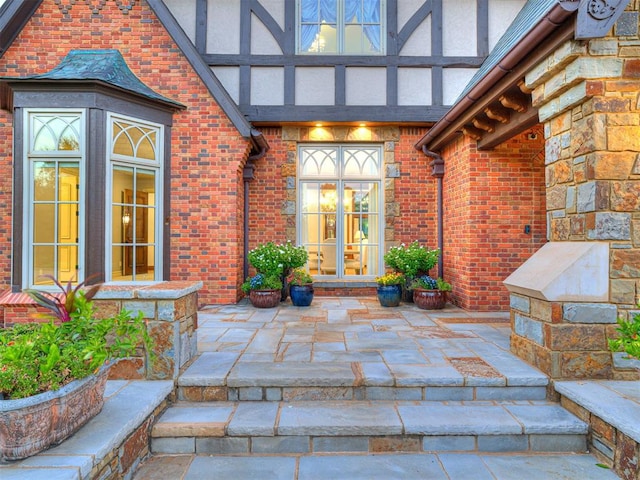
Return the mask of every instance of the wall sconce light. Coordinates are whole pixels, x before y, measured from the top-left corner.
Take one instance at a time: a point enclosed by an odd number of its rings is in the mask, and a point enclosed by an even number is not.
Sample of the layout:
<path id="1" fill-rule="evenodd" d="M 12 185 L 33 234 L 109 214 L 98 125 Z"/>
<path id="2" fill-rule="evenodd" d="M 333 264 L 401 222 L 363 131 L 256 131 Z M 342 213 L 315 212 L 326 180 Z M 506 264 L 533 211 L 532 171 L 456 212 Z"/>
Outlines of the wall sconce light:
<path id="1" fill-rule="evenodd" d="M 131 217 L 129 212 L 126 208 L 123 212 L 122 218 L 122 222 L 125 227 L 127 227 L 129 224 L 131 220 Z"/>

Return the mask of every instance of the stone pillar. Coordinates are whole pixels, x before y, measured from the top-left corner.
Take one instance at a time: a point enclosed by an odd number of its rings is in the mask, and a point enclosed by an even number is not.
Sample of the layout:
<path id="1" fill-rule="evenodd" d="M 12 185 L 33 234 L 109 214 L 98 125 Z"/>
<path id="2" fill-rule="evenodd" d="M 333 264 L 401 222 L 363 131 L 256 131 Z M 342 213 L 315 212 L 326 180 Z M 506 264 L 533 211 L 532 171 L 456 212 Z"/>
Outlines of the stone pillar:
<path id="1" fill-rule="evenodd" d="M 173 281 L 156 283 L 142 284 L 103 285 L 94 299 L 97 317 L 113 316 L 123 308 L 135 315 L 141 310 L 147 323 L 147 329 L 154 342 L 155 361 L 151 362 L 143 356 L 122 360 L 111 368 L 110 378 L 126 379 L 145 378 L 149 380 L 158 380 L 177 379 L 180 368 L 197 354 L 197 293 L 203 282 Z"/>
<path id="2" fill-rule="evenodd" d="M 546 160 L 547 217 L 550 243 L 505 282 L 510 291 L 513 329 L 512 350 L 554 378 L 630 378 L 636 372 L 614 368 L 606 340 L 613 334 L 617 316 L 627 317 L 637 308 L 640 277 L 640 43 L 635 12 L 635 28 L 624 37 L 611 36 L 587 41 L 568 41 L 526 75 L 526 84 L 532 91 L 533 105 L 538 108 L 546 139 Z M 564 271 L 559 270 L 568 260 L 571 267 Z M 564 242 L 568 248 L 556 248 Z"/>

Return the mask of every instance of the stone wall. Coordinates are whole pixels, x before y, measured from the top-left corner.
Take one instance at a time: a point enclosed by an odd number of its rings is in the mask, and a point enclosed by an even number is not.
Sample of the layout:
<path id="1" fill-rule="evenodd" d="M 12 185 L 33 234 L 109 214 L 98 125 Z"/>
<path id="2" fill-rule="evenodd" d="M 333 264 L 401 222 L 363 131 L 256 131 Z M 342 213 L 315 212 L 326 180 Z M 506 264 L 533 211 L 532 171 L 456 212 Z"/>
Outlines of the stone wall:
<path id="1" fill-rule="evenodd" d="M 578 291 L 570 298 L 560 295 L 550 297 L 538 292 L 529 296 L 511 295 L 513 327 L 512 350 L 555 378 L 583 378 L 628 377 L 628 371 L 615 372 L 605 339 L 614 333 L 615 321 L 619 315 L 626 318 L 637 308 L 640 283 L 640 40 L 638 33 L 638 6 L 632 2 L 633 11 L 625 12 L 634 21 L 617 27 L 608 37 L 586 41 L 568 41 L 526 75 L 526 85 L 532 89 L 533 104 L 539 109 L 540 120 L 544 122 L 547 218 L 551 242 L 581 242 L 604 244 L 608 250 L 606 278 L 595 278 L 592 283 L 604 282 L 604 296 L 594 301 Z M 580 281 L 580 274 L 575 272 L 564 281 L 576 284 Z M 583 275 L 589 275 L 585 263 Z"/>

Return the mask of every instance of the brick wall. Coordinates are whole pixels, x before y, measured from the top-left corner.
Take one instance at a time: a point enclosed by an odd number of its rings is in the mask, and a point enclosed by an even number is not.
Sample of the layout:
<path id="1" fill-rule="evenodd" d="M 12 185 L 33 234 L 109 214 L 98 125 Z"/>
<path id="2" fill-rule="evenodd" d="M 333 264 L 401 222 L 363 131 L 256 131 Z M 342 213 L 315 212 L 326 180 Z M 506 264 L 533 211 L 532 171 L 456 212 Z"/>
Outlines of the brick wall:
<path id="1" fill-rule="evenodd" d="M 0 61 L 0 71 L 7 76 L 21 76 L 45 72 L 57 65 L 70 49 L 118 48 L 133 72 L 156 92 L 186 105 L 186 110 L 176 113 L 172 130 L 171 227 L 171 280 L 202 280 L 204 285 L 199 297 L 201 303 L 232 303 L 237 300 L 242 266 L 242 245 L 239 240 L 242 235 L 242 191 L 241 170 L 249 149 L 248 141 L 240 136 L 214 100 L 144 0 L 138 2 L 128 11 L 112 0 L 106 1 L 96 15 L 85 2 L 77 2 L 65 7 L 52 0 L 45 0 Z M 0 177 L 0 291 L 10 286 L 12 197 L 10 174 Z M 5 110 L 0 113 L 0 169 L 11 173 L 13 160 L 8 153 L 12 150 L 12 118 Z"/>
<path id="2" fill-rule="evenodd" d="M 447 146 L 442 155 L 445 161 L 444 192 L 445 225 L 444 230 L 444 276 L 454 287 L 451 299 L 462 308 L 482 311 L 505 310 L 509 304 L 509 293 L 501 282 L 546 242 L 544 171 L 544 140 L 541 127 L 534 127 L 490 151 L 479 151 L 474 141 L 467 137 L 461 137 Z M 525 233 L 525 225 L 529 225 L 531 233 Z"/>

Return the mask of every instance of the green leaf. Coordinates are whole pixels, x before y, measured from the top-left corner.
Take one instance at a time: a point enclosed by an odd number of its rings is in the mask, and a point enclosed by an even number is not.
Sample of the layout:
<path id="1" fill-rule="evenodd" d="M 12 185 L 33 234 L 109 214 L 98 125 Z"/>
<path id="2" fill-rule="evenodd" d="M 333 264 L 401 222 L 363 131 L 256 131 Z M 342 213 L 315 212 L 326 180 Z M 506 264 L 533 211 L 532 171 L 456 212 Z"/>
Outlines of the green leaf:
<path id="1" fill-rule="evenodd" d="M 608 465 L 600 463 L 596 463 L 596 467 L 597 466 L 604 469 L 610 469 L 610 467 Z"/>

